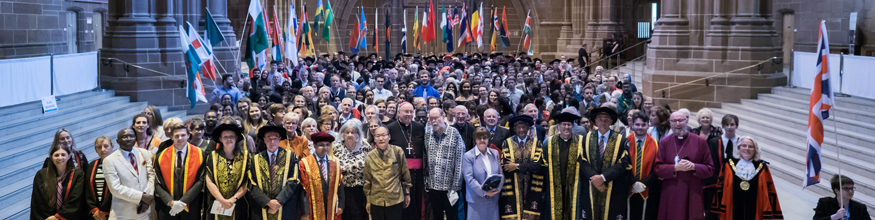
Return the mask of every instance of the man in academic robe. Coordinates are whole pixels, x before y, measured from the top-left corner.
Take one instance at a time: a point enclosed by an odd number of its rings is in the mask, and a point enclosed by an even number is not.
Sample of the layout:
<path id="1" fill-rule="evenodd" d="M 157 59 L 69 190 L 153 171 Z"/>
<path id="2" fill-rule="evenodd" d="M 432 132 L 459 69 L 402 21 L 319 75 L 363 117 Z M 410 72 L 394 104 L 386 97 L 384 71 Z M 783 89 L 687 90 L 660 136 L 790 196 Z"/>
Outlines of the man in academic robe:
<path id="1" fill-rule="evenodd" d="M 489 143 L 495 145 L 497 149 L 503 144 L 506 139 L 512 136 L 511 131 L 506 128 L 499 126 L 499 114 L 497 110 L 491 108 L 484 111 L 484 123 L 486 128 L 491 134 L 490 138 Z"/>
<path id="2" fill-rule="evenodd" d="M 740 143 L 740 137 L 736 136 L 736 131 L 738 127 L 738 117 L 732 114 L 725 114 L 722 121 L 723 134 L 718 138 L 712 138 L 708 140 L 708 144 L 714 166 L 713 176 L 703 179 L 703 198 L 705 210 L 709 210 L 714 204 L 714 198 L 717 192 L 718 184 L 718 179 L 722 171 L 723 167 L 721 163 L 727 159 L 737 158 L 734 155 L 734 150 Z M 714 220 L 719 219 L 718 215 L 715 212 L 706 212 L 705 220 Z"/>
<path id="3" fill-rule="evenodd" d="M 106 180 L 106 186 L 112 195 L 111 207 L 108 219 L 134 219 L 145 220 L 149 219 L 151 210 L 148 206 L 151 206 L 154 199 L 155 183 L 156 176 L 152 164 L 152 156 L 150 151 L 143 149 L 133 147 L 136 143 L 134 130 L 128 128 L 124 128 L 118 132 L 116 140 L 120 149 L 112 153 L 103 160 L 104 175 Z"/>
<path id="4" fill-rule="evenodd" d="M 678 111 L 671 114 L 670 119 L 671 128 L 673 133 L 660 140 L 655 162 L 655 173 L 657 177 L 663 180 L 662 195 L 672 195 L 660 197 L 660 206 L 658 216 L 658 220 L 699 220 L 704 219 L 703 192 L 702 180 L 712 176 L 714 169 L 711 154 L 705 139 L 687 131 L 687 118 L 683 113 Z"/>
<path id="5" fill-rule="evenodd" d="M 299 181 L 298 157 L 294 152 L 280 147 L 281 140 L 285 141 L 288 132 L 283 127 L 273 126 L 264 126 L 258 130 L 257 137 L 265 142 L 266 150 L 254 155 L 248 195 L 251 202 L 250 216 L 254 219 L 268 220 L 291 219 L 297 219 L 301 215 L 305 215 L 309 212 Z"/>
<path id="6" fill-rule="evenodd" d="M 630 174 L 631 166 L 629 160 L 627 139 L 623 137 L 621 133 L 610 129 L 610 125 L 614 124 L 618 119 L 617 113 L 609 108 L 603 108 L 592 109 L 589 120 L 595 122 L 597 128 L 587 134 L 584 148 L 581 153 L 581 178 L 588 179 L 589 183 L 581 188 L 581 218 L 606 220 L 611 219 L 626 219 L 627 211 L 627 201 L 631 179 Z"/>
<path id="7" fill-rule="evenodd" d="M 204 184 L 203 177 L 204 166 L 203 165 L 204 157 L 201 149 L 188 143 L 189 132 L 187 127 L 181 123 L 170 123 L 169 129 L 173 145 L 158 154 L 156 161 L 155 171 L 156 175 L 155 189 L 156 193 L 160 199 L 156 201 L 156 211 L 159 219 L 199 219 L 201 216 L 202 195 L 201 195 Z"/>
<path id="8" fill-rule="evenodd" d="M 574 220 L 581 219 L 580 212 L 576 212 L 582 204 L 578 203 L 581 183 L 586 183 L 580 180 L 580 166 L 579 159 L 583 144 L 583 136 L 579 135 L 573 134 L 574 121 L 578 121 L 581 117 L 572 113 L 564 112 L 553 117 L 558 123 L 559 134 L 550 136 L 546 143 L 544 151 L 544 163 L 547 167 L 547 189 L 550 195 L 545 197 L 544 203 L 550 208 L 544 210 L 542 214 L 542 219 L 563 220 Z"/>
<path id="9" fill-rule="evenodd" d="M 542 141 L 538 140 L 536 135 L 529 135 L 535 119 L 527 115 L 520 115 L 511 118 L 509 122 L 513 127 L 515 135 L 506 139 L 501 148 L 503 173 L 505 180 L 499 201 L 499 215 L 503 219 L 507 220 L 511 219 L 528 220 L 540 219 L 541 212 L 547 208 L 542 208 L 544 184 L 546 174 L 542 166 Z"/>
<path id="10" fill-rule="evenodd" d="M 328 155 L 331 145 L 334 141 L 334 137 L 327 133 L 319 132 L 310 136 L 313 140 L 314 144 L 315 153 L 303 159 L 299 162 L 301 183 L 305 192 L 308 203 L 309 215 L 305 215 L 304 219 L 317 220 L 332 220 L 339 219 L 343 211 L 345 200 L 344 186 L 341 184 L 342 178 L 339 165 L 335 157 Z"/>
<path id="11" fill-rule="evenodd" d="M 423 219 L 425 215 L 423 208 L 424 204 L 425 188 L 422 161 L 424 157 L 424 125 L 413 120 L 414 112 L 414 108 L 412 104 L 408 102 L 402 102 L 399 106 L 397 112 L 397 120 L 391 123 L 387 126 L 390 136 L 390 144 L 401 147 L 404 151 L 412 181 L 412 187 L 410 191 L 411 200 L 410 205 L 404 208 L 403 215 L 404 219 Z"/>
<path id="12" fill-rule="evenodd" d="M 653 172 L 654 159 L 658 150 L 658 141 L 646 133 L 648 126 L 649 119 L 648 115 L 642 112 L 634 113 L 630 125 L 633 132 L 626 138 L 629 144 L 630 160 L 632 164 L 632 173 L 634 181 L 629 198 L 629 211 L 628 218 L 631 220 L 656 220 L 658 212 L 661 189 L 661 182 Z"/>

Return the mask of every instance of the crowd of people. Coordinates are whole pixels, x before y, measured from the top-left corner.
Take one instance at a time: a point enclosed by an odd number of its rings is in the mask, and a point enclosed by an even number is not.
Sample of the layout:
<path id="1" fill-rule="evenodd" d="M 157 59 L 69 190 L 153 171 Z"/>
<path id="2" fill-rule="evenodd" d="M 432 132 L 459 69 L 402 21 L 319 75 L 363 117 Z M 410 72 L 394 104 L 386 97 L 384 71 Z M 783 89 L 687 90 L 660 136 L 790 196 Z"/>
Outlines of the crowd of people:
<path id="1" fill-rule="evenodd" d="M 699 127 L 689 127 L 690 111 L 657 104 L 637 90 L 629 75 L 616 76 L 597 65 L 592 72 L 564 56 L 547 62 L 521 54 L 450 54 L 439 57 L 401 54 L 387 61 L 374 54 L 364 57 L 341 53 L 300 58 L 297 64 L 274 62 L 262 69 L 253 68 L 249 74 L 225 74 L 210 95 L 210 110 L 185 122 L 179 118 L 163 119 L 159 108 L 151 106 L 132 118 L 131 127 L 120 128 L 116 140 L 102 136 L 93 143 L 99 158 L 89 162 L 74 144 L 75 132 L 58 130 L 43 168 L 35 175 L 30 219 L 310 219 L 314 220 L 395 219 L 553 219 L 557 220 L 580 219 L 784 219 L 767 161 L 760 159 L 760 147 L 753 138 L 736 134 L 740 119 L 728 113 L 715 127 L 710 109 L 701 109 L 696 115 Z M 837 196 L 820 199 L 814 219 L 870 219 L 865 206 L 852 200 L 855 183 L 845 176 L 835 176 L 830 183 Z"/>

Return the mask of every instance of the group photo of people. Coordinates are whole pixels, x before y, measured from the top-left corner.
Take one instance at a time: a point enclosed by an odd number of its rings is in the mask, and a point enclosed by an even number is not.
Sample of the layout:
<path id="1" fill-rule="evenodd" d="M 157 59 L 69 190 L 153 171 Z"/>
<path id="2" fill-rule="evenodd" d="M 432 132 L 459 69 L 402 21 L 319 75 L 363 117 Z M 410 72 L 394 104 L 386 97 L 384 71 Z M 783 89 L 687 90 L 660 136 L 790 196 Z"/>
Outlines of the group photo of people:
<path id="1" fill-rule="evenodd" d="M 189 119 L 162 118 L 160 109 L 152 105 L 131 116 L 130 126 L 118 128 L 117 137 L 99 137 L 93 145 L 100 158 L 88 158 L 76 148 L 76 130 L 58 129 L 42 169 L 34 176 L 30 218 L 39 220 L 100 219 L 310 219 L 314 220 L 393 219 L 478 219 L 552 219 L 556 220 L 585 219 L 784 219 L 768 163 L 760 158 L 760 147 L 755 139 L 736 132 L 743 119 L 731 114 L 716 119 L 708 108 L 701 109 L 691 119 L 691 111 L 658 104 L 637 90 L 630 75 L 615 75 L 598 65 L 587 71 L 588 57 L 543 60 L 523 54 L 465 53 L 435 55 L 401 54 L 387 59 L 374 54 L 363 56 L 339 52 L 299 58 L 297 64 L 275 61 L 261 69 L 220 76 L 218 86 L 208 94 L 210 109 Z M 866 207 L 854 201 L 854 181 L 838 174 L 829 181 L 836 196 L 819 200 L 813 219 L 870 219 Z"/>

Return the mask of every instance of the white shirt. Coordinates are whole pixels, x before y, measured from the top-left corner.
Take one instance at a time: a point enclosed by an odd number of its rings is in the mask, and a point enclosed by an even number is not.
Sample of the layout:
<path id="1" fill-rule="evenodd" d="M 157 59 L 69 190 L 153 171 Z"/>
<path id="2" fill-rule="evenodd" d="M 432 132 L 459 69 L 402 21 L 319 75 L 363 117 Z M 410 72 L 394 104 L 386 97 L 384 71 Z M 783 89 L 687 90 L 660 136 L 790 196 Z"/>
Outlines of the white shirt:
<path id="1" fill-rule="evenodd" d="M 736 147 L 739 143 L 739 138 L 738 136 L 731 138 L 729 138 L 728 139 L 724 133 L 723 135 L 721 135 L 722 142 L 724 146 L 720 146 L 723 147 L 725 147 L 724 150 L 725 153 L 727 147 L 733 149 L 733 157 L 736 157 L 737 155 Z M 733 146 L 725 146 L 730 142 L 727 142 L 731 139 L 732 141 Z"/>
<path id="2" fill-rule="evenodd" d="M 605 142 L 606 145 L 608 143 L 606 143 L 608 139 L 611 132 L 611 130 L 607 130 L 609 131 L 603 134 L 599 131 L 597 131 L 599 135 L 599 145 L 601 142 Z"/>
<path id="3" fill-rule="evenodd" d="M 268 153 L 268 158 L 266 159 L 270 160 L 272 158 L 276 159 L 278 151 L 278 148 L 277 150 L 273 152 L 267 151 Z M 268 162 L 270 162 L 269 160 Z"/>
<path id="4" fill-rule="evenodd" d="M 120 152 L 126 161 L 130 161 L 131 159 L 130 155 L 132 152 L 134 148 L 132 148 L 132 151 L 125 151 L 121 149 L 120 150 L 119 148 Z"/>
<path id="5" fill-rule="evenodd" d="M 382 99 L 385 100 L 389 98 L 387 97 L 392 97 L 393 95 L 393 93 L 389 90 L 385 89 L 381 84 L 373 89 L 374 97 L 374 101 Z"/>
<path id="6" fill-rule="evenodd" d="M 479 158 L 484 164 L 484 166 L 486 170 L 487 175 L 486 176 L 488 177 L 493 175 L 492 172 L 491 163 L 490 165 L 488 157 L 491 156 L 491 153 L 487 147 L 485 154 L 481 153 L 480 149 L 479 151 L 478 149 L 475 154 L 475 158 Z"/>

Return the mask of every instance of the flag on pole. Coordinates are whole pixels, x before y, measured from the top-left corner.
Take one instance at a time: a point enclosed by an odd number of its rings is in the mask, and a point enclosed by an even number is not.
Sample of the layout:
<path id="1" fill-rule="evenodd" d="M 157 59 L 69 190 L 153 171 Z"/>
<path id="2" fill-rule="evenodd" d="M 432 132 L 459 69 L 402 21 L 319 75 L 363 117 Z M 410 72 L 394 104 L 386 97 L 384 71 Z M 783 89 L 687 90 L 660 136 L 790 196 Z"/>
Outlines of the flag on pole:
<path id="1" fill-rule="evenodd" d="M 390 37 L 391 25 L 389 19 L 389 10 L 387 9 L 385 16 L 384 22 L 385 28 L 385 55 L 386 53 L 385 59 L 389 59 L 390 55 Z"/>
<path id="2" fill-rule="evenodd" d="M 320 30 L 320 23 L 325 15 L 323 4 L 322 0 L 318 0 L 317 5 L 317 10 L 316 8 L 315 16 L 313 22 L 315 30 Z M 316 34 L 318 37 L 318 32 Z"/>
<path id="3" fill-rule="evenodd" d="M 403 10 L 404 14 L 404 24 L 402 28 L 402 32 L 401 47 L 402 53 L 407 53 L 407 48 L 406 50 L 407 44 L 407 39 L 406 35 L 407 29 L 406 10 Z"/>
<path id="4" fill-rule="evenodd" d="M 284 41 L 281 36 L 282 36 L 281 30 L 279 25 L 279 21 L 277 18 L 276 8 L 274 5 L 273 17 L 271 23 L 271 28 L 273 31 L 271 36 L 272 40 L 273 46 L 272 56 L 274 61 L 282 62 L 283 58 L 283 50 L 282 46 L 284 45 Z"/>
<path id="5" fill-rule="evenodd" d="M 247 39 L 245 56 L 244 57 L 250 69 L 257 68 L 262 69 L 267 61 L 261 56 L 269 46 L 266 27 L 265 17 L 263 13 L 263 8 L 260 4 L 260 1 L 251 1 L 248 10 L 248 16 L 252 17 L 249 34 Z"/>
<path id="6" fill-rule="evenodd" d="M 467 43 L 472 41 L 471 32 L 470 23 L 467 17 L 466 8 L 466 6 L 464 2 L 463 4 L 461 18 L 460 23 L 461 21 L 459 32 L 460 30 L 459 42 L 458 47 L 461 48 L 467 44 Z"/>
<path id="7" fill-rule="evenodd" d="M 442 9 L 440 26 L 442 38 L 442 42 L 446 43 L 448 38 L 447 36 L 446 27 L 448 26 L 447 19 L 448 16 L 446 10 L 445 4 L 442 4 Z"/>
<path id="8" fill-rule="evenodd" d="M 436 38 L 436 34 L 434 25 L 435 21 L 435 14 L 434 10 L 433 1 L 429 0 L 429 5 L 425 12 L 423 22 L 423 33 L 422 38 L 425 43 L 428 43 Z"/>
<path id="9" fill-rule="evenodd" d="M 471 34 L 473 38 L 472 40 L 477 42 L 478 48 L 483 46 L 482 45 L 482 33 L 483 29 L 482 16 L 482 1 L 479 8 L 479 9 L 474 11 L 474 13 L 472 13 L 471 26 Z"/>
<path id="10" fill-rule="evenodd" d="M 289 17 L 286 30 L 284 57 L 289 60 L 295 65 L 293 66 L 298 66 L 298 60 L 297 53 L 298 55 L 297 44 L 297 40 L 296 31 L 298 28 L 298 22 L 295 9 L 293 3 L 289 7 Z"/>
<path id="11" fill-rule="evenodd" d="M 490 50 L 494 51 L 496 48 L 497 38 L 499 38 L 498 34 L 500 33 L 499 26 L 500 26 L 496 8 L 492 8 L 492 29 L 492 34 L 490 44 Z"/>
<path id="12" fill-rule="evenodd" d="M 207 8 L 205 18 L 204 45 L 209 51 L 213 51 L 212 47 L 217 45 L 225 39 L 218 26 L 211 14 Z M 213 81 L 217 81 L 216 77 L 213 56 L 211 59 L 206 62 L 205 67 L 204 76 Z"/>
<path id="13" fill-rule="evenodd" d="M 308 21 L 306 5 L 304 5 L 302 13 L 302 18 L 301 45 L 299 53 L 306 56 L 307 55 L 314 51 L 313 48 L 312 37 L 310 36 L 311 28 L 309 21 Z"/>
<path id="14" fill-rule="evenodd" d="M 351 36 L 349 42 L 349 46 L 352 53 L 353 54 L 355 54 L 359 52 L 358 45 L 359 35 L 360 29 L 361 31 L 360 25 L 361 21 L 357 13 L 355 16 L 356 17 L 356 21 L 352 30 L 351 31 Z"/>
<path id="15" fill-rule="evenodd" d="M 334 15 L 331 7 L 330 0 L 326 0 L 327 4 L 327 6 L 324 13 L 326 14 L 325 16 L 325 20 L 324 25 L 322 29 L 323 38 L 328 42 L 330 42 L 330 34 L 331 26 L 333 22 Z"/>
<path id="16" fill-rule="evenodd" d="M 418 18 L 418 7 L 417 5 L 414 14 L 414 21 L 413 25 L 414 31 L 414 36 L 413 38 L 414 42 L 414 46 L 417 50 L 418 49 L 420 48 L 418 38 L 419 40 L 420 28 L 419 29 L 420 24 Z"/>
<path id="17" fill-rule="evenodd" d="M 527 12 L 527 15 L 525 23 L 524 30 L 525 37 L 523 46 L 529 56 L 533 55 L 533 51 L 531 43 L 532 39 L 532 33 L 530 23 L 531 21 L 530 12 L 531 11 Z"/>
<path id="18" fill-rule="evenodd" d="M 375 19 L 374 26 L 375 24 L 373 35 L 373 48 L 375 49 L 375 53 L 379 53 L 378 45 L 379 45 L 377 32 L 378 33 L 379 32 L 378 25 L 379 25 L 378 20 L 378 10 L 379 9 L 375 8 Z"/>
<path id="19" fill-rule="evenodd" d="M 458 9 L 458 4 L 454 5 L 453 10 L 452 22 L 451 23 L 453 27 L 459 25 L 460 25 L 460 19 Z M 464 6 L 464 3 L 463 4 Z"/>
<path id="20" fill-rule="evenodd" d="M 207 102 L 202 82 L 200 79 L 199 72 L 201 69 L 201 65 L 205 63 L 212 55 L 211 51 L 208 51 L 203 42 L 197 34 L 197 30 L 192 27 L 190 23 L 186 22 L 187 29 L 180 25 L 179 27 L 181 44 L 184 48 L 184 58 L 186 66 L 187 78 L 187 96 L 189 99 L 191 104 L 191 108 L 195 108 L 197 101 Z"/>
<path id="21" fill-rule="evenodd" d="M 819 176 L 821 169 L 821 150 L 824 138 L 824 122 L 829 116 L 829 111 L 834 104 L 834 97 L 830 85 L 830 80 L 831 76 L 828 66 L 828 58 L 829 52 L 827 31 L 823 20 L 819 29 L 819 37 L 817 47 L 817 54 L 816 69 L 818 72 L 814 80 L 813 88 L 810 94 L 807 143 L 807 155 L 805 171 L 805 175 L 803 179 L 803 189 L 808 186 L 819 183 Z"/>
<path id="22" fill-rule="evenodd" d="M 500 30 L 500 34 L 502 42 L 502 47 L 509 47 L 510 45 L 510 41 L 508 35 L 509 30 L 508 29 L 507 25 L 506 12 L 506 7 L 503 7 L 502 13 L 501 24 L 499 28 Z"/>
<path id="23" fill-rule="evenodd" d="M 366 32 L 367 34 L 367 24 L 365 15 L 362 6 L 360 16 L 361 17 L 360 22 L 361 20 L 360 28 L 361 30 L 359 34 L 359 44 L 361 49 L 366 49 L 367 47 Z"/>
<path id="24" fill-rule="evenodd" d="M 443 23 L 444 40 L 445 44 L 446 42 L 447 52 L 453 52 L 454 45 L 453 44 L 453 36 L 452 31 L 453 27 L 452 22 L 452 15 L 450 14 L 444 13 L 445 15 L 443 19 L 445 21 L 441 23 Z M 444 9 L 445 11 L 445 6 Z"/>

